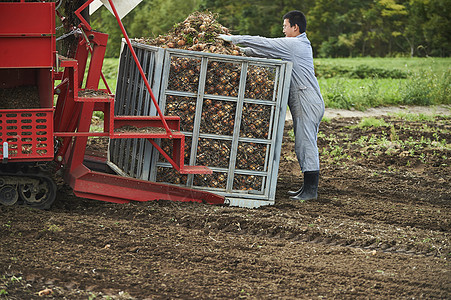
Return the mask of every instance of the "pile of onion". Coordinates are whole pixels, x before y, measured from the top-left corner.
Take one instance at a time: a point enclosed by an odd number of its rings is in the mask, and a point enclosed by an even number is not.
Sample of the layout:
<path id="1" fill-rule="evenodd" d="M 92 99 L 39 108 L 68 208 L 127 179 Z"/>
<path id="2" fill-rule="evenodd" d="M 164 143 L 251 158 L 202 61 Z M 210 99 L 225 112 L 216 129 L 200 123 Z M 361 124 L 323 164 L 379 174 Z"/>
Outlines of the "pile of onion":
<path id="1" fill-rule="evenodd" d="M 221 25 L 216 19 L 216 15 L 208 11 L 206 12 L 195 12 L 188 16 L 183 22 L 175 24 L 170 32 L 166 35 L 160 35 L 155 38 L 134 38 L 136 42 L 163 48 L 171 48 L 222 54 L 233 55 L 241 55 L 238 47 L 230 43 L 225 42 L 221 39 L 217 38 L 219 34 L 229 34 L 229 29 Z"/>

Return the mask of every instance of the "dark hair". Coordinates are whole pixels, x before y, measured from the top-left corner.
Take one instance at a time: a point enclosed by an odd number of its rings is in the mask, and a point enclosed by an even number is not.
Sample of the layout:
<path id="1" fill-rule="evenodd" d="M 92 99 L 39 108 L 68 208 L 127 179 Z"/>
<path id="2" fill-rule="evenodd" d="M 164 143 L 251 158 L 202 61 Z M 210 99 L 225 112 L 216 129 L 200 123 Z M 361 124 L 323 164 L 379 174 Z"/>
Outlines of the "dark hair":
<path id="1" fill-rule="evenodd" d="M 300 33 L 302 33 L 306 31 L 307 24 L 305 15 L 301 12 L 296 10 L 286 13 L 283 17 L 283 20 L 288 19 L 291 26 L 292 27 L 296 25 L 300 26 L 299 27 Z"/>

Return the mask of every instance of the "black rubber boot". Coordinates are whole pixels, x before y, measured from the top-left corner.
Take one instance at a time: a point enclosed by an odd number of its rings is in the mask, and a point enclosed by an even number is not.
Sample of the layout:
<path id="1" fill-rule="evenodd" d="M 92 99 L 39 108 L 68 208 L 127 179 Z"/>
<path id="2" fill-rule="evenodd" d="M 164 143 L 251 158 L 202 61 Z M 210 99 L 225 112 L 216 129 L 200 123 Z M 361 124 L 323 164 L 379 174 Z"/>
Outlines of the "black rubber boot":
<path id="1" fill-rule="evenodd" d="M 295 196 L 290 197 L 290 200 L 312 200 L 317 199 L 317 195 L 319 179 L 319 171 L 312 171 L 310 172 L 305 172 L 304 175 L 304 183 L 302 192 Z"/>

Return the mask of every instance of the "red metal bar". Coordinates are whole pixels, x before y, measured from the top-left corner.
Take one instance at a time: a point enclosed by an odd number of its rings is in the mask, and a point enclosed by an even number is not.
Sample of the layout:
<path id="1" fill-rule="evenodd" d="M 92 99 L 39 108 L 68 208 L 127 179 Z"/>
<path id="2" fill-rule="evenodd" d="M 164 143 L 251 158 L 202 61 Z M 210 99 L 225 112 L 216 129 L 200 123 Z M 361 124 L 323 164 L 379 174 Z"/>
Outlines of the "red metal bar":
<path id="1" fill-rule="evenodd" d="M 98 32 L 90 32 L 90 37 L 92 37 L 88 44 L 86 40 L 86 44 L 91 55 L 89 70 L 86 81 L 86 89 L 97 89 L 99 84 L 104 57 L 106 49 L 107 40 L 109 35 Z M 95 44 L 95 47 L 93 47 L 89 44 Z"/>
<path id="2" fill-rule="evenodd" d="M 75 11 L 75 14 L 80 20 L 87 30 L 91 31 L 92 29 L 92 28 L 88 22 L 83 17 L 81 14 L 82 11 L 89 6 L 89 4 L 93 2 L 95 0 L 89 0 L 85 2 L 80 8 Z"/>
<path id="3" fill-rule="evenodd" d="M 92 171 L 82 165 L 71 173 L 67 175 L 66 181 L 70 184 L 77 196 L 98 200 L 119 203 L 127 203 L 130 201 L 144 201 L 165 200 L 189 202 L 203 202 L 213 204 L 223 204 L 225 199 L 223 196 L 204 191 L 190 189 L 181 187 L 124 177 L 102 173 Z"/>
<path id="4" fill-rule="evenodd" d="M 150 85 L 146 77 L 141 65 L 133 48 L 130 40 L 121 20 L 119 16 L 112 0 L 108 0 L 111 7 L 125 39 L 136 64 L 138 68 L 142 78 L 150 95 L 153 102 L 157 110 L 158 114 L 161 118 L 163 124 L 167 134 L 169 138 L 173 138 L 170 130 L 167 125 L 160 108 L 151 89 Z"/>
<path id="5" fill-rule="evenodd" d="M 91 47 L 86 39 L 80 38 L 74 59 L 63 59 L 61 64 L 65 69 L 62 83 L 57 87 L 61 89 L 56 108 L 55 119 L 55 136 L 64 137 L 63 146 L 59 149 L 58 156 L 64 157 L 69 148 L 71 141 L 71 137 L 76 137 L 74 148 L 76 153 L 71 154 L 70 162 L 75 167 L 83 161 L 83 156 L 87 141 L 87 137 L 92 136 L 109 136 L 108 132 L 111 132 L 110 123 L 112 113 L 108 109 L 108 105 L 103 107 L 103 110 L 107 110 L 107 128 L 106 133 L 90 133 L 89 128 L 91 123 L 92 111 L 95 107 L 99 108 L 100 103 L 95 103 L 100 99 L 79 99 L 78 94 L 82 86 L 89 53 L 92 52 L 86 84 L 89 89 L 97 90 L 98 84 L 100 80 L 102 65 L 108 37 L 108 35 L 103 33 L 90 31 L 88 34 L 93 37 L 91 41 L 95 47 Z M 111 108 L 114 97 L 108 97 L 100 100 L 108 103 Z M 85 144 L 83 146 L 83 140 L 86 140 Z"/>
<path id="6" fill-rule="evenodd" d="M 54 136 L 59 137 L 109 137 L 110 135 L 110 133 L 106 132 L 54 132 Z"/>
<path id="7" fill-rule="evenodd" d="M 159 117 L 149 116 L 115 116 L 114 121 L 114 128 L 117 129 L 127 125 L 134 126 L 138 128 L 149 127 L 158 127 L 163 128 L 163 125 Z M 180 131 L 180 116 L 165 116 L 166 123 L 171 130 Z"/>
<path id="8" fill-rule="evenodd" d="M 103 83 L 104 83 L 107 90 L 109 94 L 112 94 L 112 92 L 103 73 L 104 72 L 100 72 Z"/>
<path id="9" fill-rule="evenodd" d="M 61 84 L 56 88 L 59 88 L 61 92 L 58 96 L 54 118 L 55 130 L 57 132 L 75 132 L 77 128 L 77 122 L 79 118 L 81 108 L 81 104 L 74 101 L 75 97 L 78 93 L 78 90 L 82 85 L 85 68 L 88 55 L 87 52 L 83 46 L 84 40 L 80 40 L 77 46 L 77 48 L 74 59 L 62 59 L 62 66 L 66 68 L 63 73 L 63 78 Z M 63 138 L 62 146 L 58 149 L 57 158 L 66 157 L 72 142 L 72 136 L 68 136 Z"/>
<path id="10" fill-rule="evenodd" d="M 173 157 L 171 158 L 154 140 L 149 138 L 148 140 L 164 157 L 176 170 L 182 174 L 211 174 L 214 172 L 207 167 L 203 166 L 184 166 L 184 160 L 183 153 L 179 150 L 184 148 L 184 136 L 180 139 L 173 139 Z"/>
<path id="11" fill-rule="evenodd" d="M 105 85 L 106 89 L 107 89 L 109 94 L 111 94 L 111 91 L 110 86 L 109 86 L 107 81 L 106 80 L 105 75 L 103 75 L 102 68 L 100 68 L 100 76 L 102 79 L 102 80 Z M 90 42 L 87 38 L 85 33 L 84 36 L 86 39 L 85 41 L 91 55 L 93 55 L 94 50 L 90 44 Z M 91 27 L 87 21 L 81 16 L 81 13 L 79 13 L 79 17 L 82 19 L 82 23 L 86 26 L 86 25 L 90 28 L 92 28 Z M 83 9 L 84 4 L 81 8 L 83 8 L 81 11 L 83 11 L 84 7 Z M 106 45 L 106 40 L 105 42 L 105 47 Z M 89 29 L 90 30 L 91 32 L 91 29 Z M 107 37 L 108 39 L 108 36 Z"/>
<path id="12" fill-rule="evenodd" d="M 148 139 L 148 140 L 163 156 L 177 171 L 180 171 L 180 165 L 177 164 L 162 148 L 152 139 Z"/>
<path id="13" fill-rule="evenodd" d="M 80 20 L 87 30 L 91 31 L 93 29 L 92 28 L 88 22 L 83 17 L 81 14 L 81 12 L 89 6 L 89 4 L 93 2 L 93 0 L 88 0 L 78 9 L 75 12 L 76 15 Z M 100 70 L 100 74 L 103 82 L 104 82 L 105 86 L 109 93 L 111 93 L 111 90 L 103 73 Z M 93 50 L 89 44 L 88 43 L 88 47 L 90 48 L 91 55 Z"/>
<path id="14" fill-rule="evenodd" d="M 107 44 L 108 35 L 103 33 L 97 32 L 89 31 L 89 41 L 86 40 L 78 46 L 86 46 L 81 52 L 84 53 L 91 52 L 91 58 L 86 81 L 86 89 L 97 90 L 101 75 L 101 71 Z M 88 139 L 88 136 L 83 135 L 79 135 L 74 138 L 73 147 L 69 163 L 69 169 L 72 170 L 83 164 L 86 147 Z M 81 110 L 78 121 L 77 128 L 77 132 L 82 133 L 88 133 L 91 125 L 91 121 L 95 105 L 95 103 L 91 101 L 83 101 L 81 104 Z M 79 101 L 78 92 L 75 95 L 75 100 Z"/>

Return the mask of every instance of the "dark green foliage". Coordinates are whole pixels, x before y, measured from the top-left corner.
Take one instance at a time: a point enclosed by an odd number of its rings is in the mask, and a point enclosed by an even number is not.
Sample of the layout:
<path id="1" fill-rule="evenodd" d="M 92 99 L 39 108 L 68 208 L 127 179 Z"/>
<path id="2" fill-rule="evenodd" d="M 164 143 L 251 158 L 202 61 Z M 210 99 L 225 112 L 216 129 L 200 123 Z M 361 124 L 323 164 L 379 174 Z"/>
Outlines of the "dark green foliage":
<path id="1" fill-rule="evenodd" d="M 365 65 L 360 65 L 356 67 L 352 68 L 342 66 L 332 65 L 334 66 L 326 65 L 320 65 L 315 65 L 315 71 L 318 78 L 344 77 L 351 78 L 356 78 L 360 79 L 369 78 L 385 78 L 400 79 L 407 78 L 406 72 L 400 70 L 394 69 L 392 70 L 380 68 L 376 68 Z"/>
<path id="2" fill-rule="evenodd" d="M 407 74 L 405 72 L 398 70 L 391 70 L 379 68 L 373 68 L 366 65 L 359 65 L 354 69 L 349 72 L 349 77 L 352 78 L 358 78 L 362 79 L 367 78 L 392 78 L 394 79 L 407 78 Z"/>
<path id="3" fill-rule="evenodd" d="M 231 30 L 233 34 L 241 34 L 260 35 L 270 37 L 282 37 L 282 18 L 285 13 L 295 9 L 303 11 L 307 18 L 307 34 L 312 44 L 315 57 L 404 56 L 437 56 L 448 57 L 451 53 L 451 0 L 315 0 L 311 1 L 291 0 L 262 0 L 258 1 L 226 0 L 145 0 L 123 20 L 130 37 L 154 37 L 168 32 L 174 24 L 183 21 L 191 12 L 208 10 L 219 14 L 218 21 Z M 107 50 L 107 56 L 117 56 L 120 48 L 121 34 L 113 17 L 105 8 L 101 8 L 91 19 L 94 28 L 110 34 L 110 44 Z"/>

